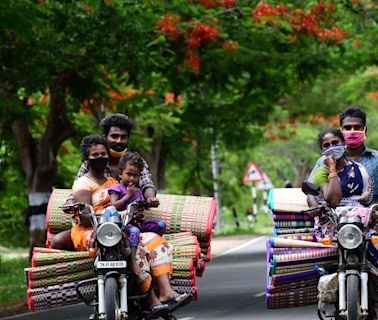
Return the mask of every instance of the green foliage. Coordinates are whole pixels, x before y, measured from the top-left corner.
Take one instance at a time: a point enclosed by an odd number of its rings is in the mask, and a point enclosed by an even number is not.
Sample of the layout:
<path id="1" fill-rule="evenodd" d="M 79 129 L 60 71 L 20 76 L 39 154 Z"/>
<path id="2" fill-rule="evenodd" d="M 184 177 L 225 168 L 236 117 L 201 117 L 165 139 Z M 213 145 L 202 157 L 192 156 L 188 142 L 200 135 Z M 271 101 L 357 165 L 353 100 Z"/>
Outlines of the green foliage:
<path id="1" fill-rule="evenodd" d="M 5 256 L 0 256 L 0 305 L 1 307 L 17 303 L 21 301 L 25 301 L 26 297 L 26 288 L 24 284 L 24 268 L 28 267 L 29 263 L 27 258 L 8 258 Z"/>

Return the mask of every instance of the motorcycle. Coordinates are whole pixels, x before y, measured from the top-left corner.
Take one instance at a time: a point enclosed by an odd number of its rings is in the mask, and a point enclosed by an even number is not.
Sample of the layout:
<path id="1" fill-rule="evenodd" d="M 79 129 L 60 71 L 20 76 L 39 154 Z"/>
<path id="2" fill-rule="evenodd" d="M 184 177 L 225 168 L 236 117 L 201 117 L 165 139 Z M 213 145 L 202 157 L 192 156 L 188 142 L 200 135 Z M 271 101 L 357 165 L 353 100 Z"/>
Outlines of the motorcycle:
<path id="1" fill-rule="evenodd" d="M 331 208 L 327 203 L 319 207 L 323 216 L 325 214 L 335 227 L 335 235 L 329 240 L 337 245 L 339 254 L 338 264 L 336 270 L 319 270 L 320 277 L 318 287 L 319 291 L 318 300 L 318 313 L 319 319 L 323 320 L 327 318 L 355 320 L 370 319 L 377 319 L 374 308 L 375 290 L 376 277 L 378 276 L 378 268 L 367 259 L 369 252 L 375 249 L 374 244 L 378 244 L 378 236 L 371 235 L 369 225 L 372 213 L 374 214 L 377 205 L 370 206 L 370 210 L 364 210 L 369 214 L 366 216 L 358 214 L 358 210 L 353 211 L 353 207 L 343 207 Z M 319 196 L 320 188 L 316 185 L 308 182 L 304 182 L 302 186 L 302 191 L 307 195 Z M 315 209 L 311 209 L 303 211 L 309 213 Z"/>
<path id="2" fill-rule="evenodd" d="M 79 297 L 88 305 L 94 307 L 94 313 L 88 318 L 91 320 L 142 320 L 155 319 L 161 317 L 167 320 L 173 320 L 177 318 L 174 315 L 166 310 L 160 310 L 153 312 L 148 310 L 145 301 L 152 289 L 152 282 L 147 292 L 143 294 L 138 293 L 137 288 L 136 277 L 130 270 L 127 260 L 131 253 L 126 232 L 126 227 L 135 215 L 147 208 L 147 201 L 137 200 L 129 205 L 123 216 L 123 217 L 112 207 L 107 208 L 103 215 L 97 217 L 91 205 L 80 203 L 73 204 L 70 208 L 73 214 L 89 213 L 94 230 L 92 242 L 89 251 L 91 256 L 96 257 L 94 267 L 96 278 L 84 280 L 79 282 L 76 288 Z M 96 286 L 96 296 L 88 295 L 88 286 Z"/>

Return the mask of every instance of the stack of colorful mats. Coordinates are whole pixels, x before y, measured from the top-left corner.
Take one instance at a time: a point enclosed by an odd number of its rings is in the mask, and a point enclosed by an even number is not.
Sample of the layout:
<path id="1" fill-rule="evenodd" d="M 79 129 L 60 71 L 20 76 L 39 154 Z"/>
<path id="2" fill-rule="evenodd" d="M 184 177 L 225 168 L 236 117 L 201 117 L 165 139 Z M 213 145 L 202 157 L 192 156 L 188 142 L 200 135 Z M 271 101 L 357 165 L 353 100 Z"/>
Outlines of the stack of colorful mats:
<path id="1" fill-rule="evenodd" d="M 329 266 L 337 263 L 338 255 L 337 248 L 317 243 L 314 233 L 314 222 L 311 217 L 301 211 L 308 209 L 306 197 L 299 188 L 290 188 L 285 189 L 271 189 L 269 194 L 268 205 L 272 211 L 272 217 L 274 221 L 274 237 L 268 240 L 266 245 L 267 249 L 267 309 L 295 307 L 303 306 L 317 303 L 317 285 L 319 277 L 319 273 L 313 268 L 316 266 L 325 268 Z"/>
<path id="2" fill-rule="evenodd" d="M 173 246 L 173 273 L 171 281 L 172 288 L 180 293 L 191 293 L 197 300 L 196 276 L 201 277 L 205 268 L 205 263 L 211 260 L 210 244 L 212 233 L 212 226 L 215 216 L 215 202 L 213 198 L 169 195 L 158 195 L 161 205 L 156 209 L 149 210 L 145 215 L 147 219 L 163 219 L 167 225 L 167 232 L 164 236 Z M 75 252 L 56 250 L 45 248 L 36 248 L 33 254 L 32 267 L 25 269 L 25 276 L 28 287 L 28 304 L 31 311 L 44 310 L 56 307 L 80 302 L 75 289 L 76 285 L 80 280 L 93 278 L 93 258 L 89 257 L 88 252 Z M 46 218 L 48 235 L 47 244 L 48 248 L 53 235 L 71 227 L 71 216 L 63 213 L 60 207 L 66 200 L 70 190 L 62 189 L 54 189 L 49 201 Z M 95 283 L 89 281 L 87 287 L 82 288 L 86 295 L 95 295 Z"/>

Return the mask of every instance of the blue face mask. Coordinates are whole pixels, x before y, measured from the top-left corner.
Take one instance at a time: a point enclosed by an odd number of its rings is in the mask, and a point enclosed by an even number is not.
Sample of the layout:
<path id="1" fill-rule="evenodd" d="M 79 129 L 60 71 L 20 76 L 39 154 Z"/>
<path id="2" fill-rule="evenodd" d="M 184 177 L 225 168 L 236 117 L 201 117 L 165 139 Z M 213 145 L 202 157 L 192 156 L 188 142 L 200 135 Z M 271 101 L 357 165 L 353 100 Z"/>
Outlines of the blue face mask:
<path id="1" fill-rule="evenodd" d="M 340 159 L 344 154 L 345 152 L 345 147 L 343 144 L 340 144 L 336 145 L 332 145 L 327 148 L 323 149 L 323 150 L 322 154 L 326 157 L 331 156 L 336 160 Z"/>

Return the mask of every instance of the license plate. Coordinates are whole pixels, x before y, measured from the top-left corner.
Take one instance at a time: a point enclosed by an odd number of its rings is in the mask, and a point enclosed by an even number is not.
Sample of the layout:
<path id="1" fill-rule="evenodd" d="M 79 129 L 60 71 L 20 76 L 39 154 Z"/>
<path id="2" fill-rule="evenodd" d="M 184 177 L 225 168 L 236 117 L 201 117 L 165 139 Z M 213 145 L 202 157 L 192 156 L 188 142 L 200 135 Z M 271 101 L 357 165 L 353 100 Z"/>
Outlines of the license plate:
<path id="1" fill-rule="evenodd" d="M 98 269 L 107 268 L 126 268 L 126 261 L 98 261 L 97 263 L 97 267 Z"/>

